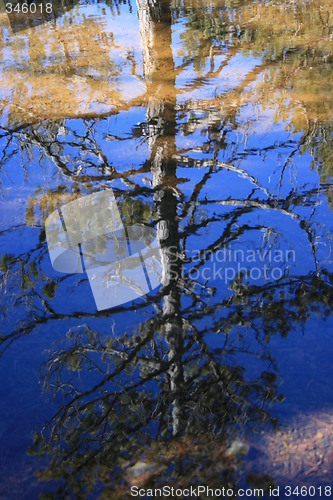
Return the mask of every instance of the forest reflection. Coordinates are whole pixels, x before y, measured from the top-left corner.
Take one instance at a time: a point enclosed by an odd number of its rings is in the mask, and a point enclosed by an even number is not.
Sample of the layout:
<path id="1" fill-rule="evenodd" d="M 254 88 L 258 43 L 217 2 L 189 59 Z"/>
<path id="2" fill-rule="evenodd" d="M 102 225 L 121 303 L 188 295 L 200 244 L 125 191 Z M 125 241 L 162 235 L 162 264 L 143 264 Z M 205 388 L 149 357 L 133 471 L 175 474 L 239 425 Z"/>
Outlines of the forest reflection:
<path id="1" fill-rule="evenodd" d="M 44 326 L 62 334 L 52 345 L 41 376 L 46 392 L 61 401 L 54 415 L 36 435 L 30 452 L 51 458 L 38 477 L 59 482 L 53 491 L 54 498 L 78 497 L 125 498 L 130 484 L 149 486 L 200 484 L 237 486 L 255 479 L 240 473 L 238 459 L 245 451 L 244 436 L 278 424 L 270 410 L 271 404 L 283 401 L 275 356 L 270 347 L 271 336 L 285 336 L 303 326 L 314 312 L 323 321 L 329 316 L 332 299 L 332 273 L 329 266 L 330 235 L 320 210 L 322 200 L 331 208 L 332 102 L 331 54 L 332 22 L 328 15 L 330 1 L 304 2 L 166 2 L 153 3 L 137 0 L 137 22 L 141 46 L 117 46 L 117 16 L 107 25 L 102 9 L 118 9 L 116 4 L 96 4 L 96 14 L 89 19 L 77 6 L 59 23 L 24 32 L 12 40 L 2 26 L 3 73 L 0 82 L 4 94 L 1 126 L 2 162 L 5 170 L 13 158 L 38 162 L 42 168 L 51 161 L 52 182 L 36 185 L 27 202 L 24 227 L 14 225 L 1 235 L 30 239 L 33 245 L 26 253 L 4 253 L 1 258 L 3 333 L 1 338 L 2 354 L 23 336 Z M 55 208 L 82 195 L 94 192 L 112 185 L 125 225 L 139 223 L 156 228 L 162 260 L 162 287 L 139 302 L 96 313 L 92 305 L 78 299 L 88 280 L 58 275 L 50 270 L 43 223 Z M 224 249 L 252 248 L 263 255 L 279 250 L 295 249 L 297 265 L 280 264 L 279 280 L 255 280 L 243 272 L 227 283 L 200 275 L 195 280 L 191 269 L 204 269 Z M 310 168 L 317 172 L 319 183 L 298 180 L 297 171 L 302 154 L 311 156 Z M 119 132 L 111 117 L 127 111 L 142 119 L 127 130 Z M 274 479 L 258 475 L 259 485 L 273 484 Z M 41 47 L 36 34 L 43 32 L 49 43 Z M 276 134 L 265 138 L 268 125 L 278 127 Z M 254 162 L 261 162 L 263 169 L 252 173 Z M 201 257 L 194 263 L 193 250 Z"/>

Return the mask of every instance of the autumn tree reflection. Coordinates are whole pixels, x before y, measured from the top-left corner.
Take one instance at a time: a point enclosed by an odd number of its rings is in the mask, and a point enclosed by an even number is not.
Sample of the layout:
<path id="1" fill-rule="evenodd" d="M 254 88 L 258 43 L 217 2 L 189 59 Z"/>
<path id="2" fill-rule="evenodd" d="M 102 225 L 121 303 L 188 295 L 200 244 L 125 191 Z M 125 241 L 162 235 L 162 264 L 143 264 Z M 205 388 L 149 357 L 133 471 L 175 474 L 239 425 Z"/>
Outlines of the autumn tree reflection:
<path id="1" fill-rule="evenodd" d="M 251 428 L 254 432 L 277 422 L 270 416 L 270 405 L 283 399 L 270 340 L 275 335 L 287 336 L 303 326 L 313 312 L 323 319 L 330 314 L 333 275 L 324 261 L 330 241 L 324 221 L 317 217 L 318 187 L 285 182 L 289 166 L 300 152 L 313 151 L 313 166 L 321 174 L 321 194 L 328 194 L 330 129 L 323 120 L 317 125 L 311 116 L 322 113 L 322 107 L 290 99 L 289 108 L 277 99 L 277 116 L 289 109 L 294 129 L 303 135 L 290 146 L 290 137 L 277 146 L 245 148 L 253 126 L 252 117 L 242 116 L 245 103 L 259 101 L 264 109 L 281 83 L 281 63 L 285 72 L 283 89 L 309 61 L 309 53 L 276 38 L 267 42 L 260 12 L 263 6 L 241 1 L 236 19 L 232 2 L 208 3 L 209 19 L 201 4 L 138 1 L 138 17 L 142 45 L 144 97 L 133 102 L 144 106 L 145 116 L 126 135 L 107 126 L 108 118 L 95 113 L 77 123 L 66 120 L 48 120 L 1 132 L 4 164 L 20 150 L 34 158 L 37 150 L 40 166 L 50 161 L 57 187 L 45 189 L 43 185 L 27 200 L 26 227 L 14 227 L 4 234 L 24 239 L 34 231 L 34 239 L 28 252 L 9 251 L 1 256 L 2 353 L 23 336 L 44 327 L 68 333 L 51 347 L 41 376 L 47 395 L 54 395 L 58 410 L 41 431 L 36 433 L 31 451 L 50 461 L 39 474 L 40 479 L 60 482 L 54 496 L 84 498 L 93 492 L 115 499 L 127 493 L 130 484 L 155 485 L 166 483 L 182 485 L 204 481 L 212 485 L 237 483 L 237 458 L 247 449 L 242 436 Z M 125 224 L 137 222 L 156 227 L 162 259 L 162 288 L 141 301 L 98 313 L 80 301 L 86 278 L 57 275 L 50 270 L 43 226 L 46 216 L 61 204 L 112 185 Z M 278 280 L 252 280 L 243 272 L 227 283 L 202 273 L 203 268 L 211 269 L 223 249 L 254 248 L 263 256 L 277 249 L 293 248 L 296 239 L 301 242 L 302 255 L 297 258 L 306 260 L 308 266 L 299 270 L 280 263 L 282 274 Z M 241 78 L 209 99 L 205 93 L 207 86 L 219 76 L 238 53 L 239 46 L 246 55 L 251 50 L 262 56 Z M 287 150 L 283 164 L 276 166 L 278 182 L 274 187 L 252 175 L 249 165 L 256 152 L 266 155 Z M 146 159 L 120 169 L 110 144 L 126 147 L 134 141 L 137 151 L 145 143 Z M 184 10 L 186 22 L 181 45 L 182 55 L 176 64 L 172 38 L 172 23 Z M 298 43 L 298 24 L 287 17 L 288 36 Z M 193 77 L 182 84 L 178 77 L 193 64 Z M 112 35 L 101 44 L 108 52 L 112 47 Z M 66 69 L 73 73 L 76 68 L 66 55 Z M 305 109 L 306 119 L 298 121 L 298 108 Z M 117 317 L 122 317 L 121 327 L 112 326 Z M 244 135 L 243 148 L 234 131 Z M 75 307 L 62 297 L 74 297 Z M 127 55 L 136 76 L 132 54 Z M 126 320 L 136 314 L 135 326 Z M 326 57 L 327 45 L 317 58 Z M 94 41 L 95 26 L 88 41 Z"/>

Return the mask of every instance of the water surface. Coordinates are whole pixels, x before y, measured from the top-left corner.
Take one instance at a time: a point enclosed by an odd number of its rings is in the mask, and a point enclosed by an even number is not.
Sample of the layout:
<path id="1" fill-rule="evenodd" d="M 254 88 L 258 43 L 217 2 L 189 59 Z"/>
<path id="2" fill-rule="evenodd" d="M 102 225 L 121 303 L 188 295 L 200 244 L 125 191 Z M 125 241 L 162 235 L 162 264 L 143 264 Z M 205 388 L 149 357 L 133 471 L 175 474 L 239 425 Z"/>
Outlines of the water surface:
<path id="1" fill-rule="evenodd" d="M 329 0 L 297 1 L 179 1 L 151 3 L 139 2 L 80 2 L 53 21 L 13 33 L 6 14 L 0 12 L 0 141 L 1 147 L 0 198 L 1 345 L 0 492 L 1 498 L 32 498 L 53 492 L 54 498 L 128 498 L 131 484 L 145 487 L 198 485 L 263 488 L 269 485 L 330 485 L 333 471 L 332 442 L 332 258 L 331 254 L 333 135 L 332 113 L 333 31 Z M 103 311 L 97 311 L 86 274 L 60 274 L 52 268 L 45 238 L 45 219 L 56 209 L 69 202 L 107 188 L 113 189 L 124 225 L 140 224 L 155 228 L 162 258 L 162 286 L 141 299 Z"/>

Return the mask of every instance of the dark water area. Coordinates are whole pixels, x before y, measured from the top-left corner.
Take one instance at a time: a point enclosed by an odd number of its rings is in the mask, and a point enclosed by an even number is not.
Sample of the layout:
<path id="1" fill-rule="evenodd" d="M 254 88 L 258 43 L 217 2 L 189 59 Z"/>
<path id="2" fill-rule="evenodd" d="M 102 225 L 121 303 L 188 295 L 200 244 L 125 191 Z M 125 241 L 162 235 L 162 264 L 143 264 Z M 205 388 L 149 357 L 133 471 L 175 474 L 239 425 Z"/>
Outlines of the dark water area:
<path id="1" fill-rule="evenodd" d="M 303 485 L 302 497 L 330 497 L 333 473 L 333 384 L 332 251 L 333 93 L 332 12 L 330 0 L 288 1 L 177 0 L 156 2 L 67 2 L 50 21 L 35 24 L 16 18 L 16 27 L 0 7 L 0 460 L 0 499 L 73 498 L 110 499 L 131 498 L 131 487 L 150 488 L 204 486 L 234 490 L 262 488 L 267 499 L 271 488 L 280 487 L 280 498 L 295 498 Z M 150 289 L 133 301 L 134 286 L 129 279 L 127 292 L 104 290 L 97 296 L 83 245 L 78 256 L 82 272 L 60 272 L 55 266 L 47 237 L 49 215 L 60 212 L 63 227 L 69 229 L 65 207 L 104 192 L 113 193 L 112 216 L 127 228 L 136 227 L 155 234 L 160 268 L 159 286 L 154 286 L 148 266 L 143 269 Z M 110 245 L 94 212 L 81 209 L 70 213 L 75 225 L 100 238 L 87 250 L 94 259 Z M 113 241 L 119 256 L 127 253 L 117 236 Z M 106 299 L 110 307 L 97 306 Z M 199 498 L 212 498 L 206 491 Z"/>

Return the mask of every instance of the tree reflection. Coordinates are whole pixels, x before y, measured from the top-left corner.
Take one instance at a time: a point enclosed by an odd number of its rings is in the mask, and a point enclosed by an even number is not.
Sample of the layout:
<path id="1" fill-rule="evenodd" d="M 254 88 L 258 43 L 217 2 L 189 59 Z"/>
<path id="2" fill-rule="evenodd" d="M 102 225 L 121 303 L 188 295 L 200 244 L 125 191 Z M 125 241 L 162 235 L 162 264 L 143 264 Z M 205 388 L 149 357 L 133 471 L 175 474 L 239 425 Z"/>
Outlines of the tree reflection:
<path id="1" fill-rule="evenodd" d="M 287 335 L 306 322 L 312 310 L 324 318 L 330 313 L 333 277 L 322 264 L 318 244 L 320 238 L 328 246 L 326 227 L 312 218 L 316 205 L 316 188 L 272 191 L 239 163 L 221 160 L 221 152 L 226 151 L 231 159 L 239 154 L 239 144 L 229 144 L 225 134 L 236 128 L 244 90 L 271 62 L 252 70 L 222 98 L 223 106 L 211 106 L 209 101 L 181 102 L 172 46 L 172 11 L 167 1 L 152 5 L 139 0 L 138 5 L 146 93 L 145 120 L 132 130 L 131 140 L 138 136 L 148 144 L 148 158 L 138 166 L 121 170 L 105 153 L 107 141 L 125 141 L 114 133 L 98 137 L 99 118 L 83 121 L 81 129 L 59 120 L 32 125 L 22 130 L 17 138 L 18 146 L 27 151 L 37 148 L 41 159 L 49 158 L 64 181 L 55 189 L 39 189 L 28 202 L 26 217 L 28 227 L 42 221 L 59 205 L 112 183 L 124 221 L 155 225 L 162 257 L 163 277 L 161 290 L 142 302 L 123 306 L 107 312 L 81 309 L 64 311 L 62 297 L 80 288 L 83 281 L 50 273 L 42 227 L 33 249 L 20 255 L 5 254 L 1 261 L 2 308 L 5 329 L 1 339 L 3 351 L 16 339 L 41 325 L 52 324 L 68 333 L 62 344 L 58 341 L 51 350 L 43 374 L 46 392 L 56 395 L 58 409 L 54 416 L 36 436 L 32 452 L 50 455 L 49 465 L 39 473 L 41 479 L 59 481 L 59 488 L 53 496 L 83 498 L 93 491 L 116 498 L 128 493 L 128 485 L 186 485 L 203 481 L 211 485 L 235 485 L 238 479 L 234 465 L 238 451 L 243 451 L 239 441 L 250 428 L 255 431 L 276 423 L 270 415 L 270 404 L 283 399 L 278 390 L 278 375 L 269 342 L 273 334 Z M 312 260 L 311 270 L 300 273 L 284 266 L 279 280 L 254 281 L 242 273 L 226 284 L 200 274 L 194 279 L 192 269 L 202 270 L 222 250 L 244 242 L 251 248 L 251 233 L 256 236 L 255 248 L 263 252 L 287 247 L 293 243 L 284 233 L 284 223 L 299 236 Z M 214 77 L 236 53 L 233 42 L 261 44 L 249 28 L 228 30 L 217 18 L 208 26 L 201 10 L 191 4 L 187 19 L 192 30 L 184 34 L 186 53 L 182 61 L 182 69 L 196 60 L 194 71 L 203 72 L 213 37 L 230 40 L 230 52 L 217 70 L 213 59 L 206 78 Z M 106 333 L 114 315 L 126 315 L 135 310 L 139 317 L 136 327 Z M 238 197 L 232 190 L 226 197 L 213 190 L 214 184 L 232 183 L 233 176 L 244 181 L 246 186 Z M 325 156 L 325 147 L 318 142 L 318 127 L 311 140 L 302 139 L 295 149 L 314 147 L 316 159 Z M 199 130 L 204 139 L 197 151 L 184 141 L 178 146 L 179 136 L 189 137 Z M 276 83 L 274 79 L 259 95 L 263 103 Z M 193 87 L 204 90 L 205 78 L 201 76 L 193 81 Z M 285 56 L 274 47 L 267 51 L 281 62 Z M 19 311 L 18 321 L 10 330 L 12 310 Z M 199 45 L 192 41 L 196 30 L 203 34 Z M 190 182 L 179 175 L 194 175 L 194 171 L 201 173 Z M 247 2 L 241 2 L 247 24 Z M 16 296 L 8 300 L 7 290 L 15 290 Z M 302 212 L 305 201 L 313 211 Z M 194 260 L 192 249 L 198 250 L 199 257 Z M 329 175 L 322 166 L 324 183 Z M 284 187 L 282 167 L 280 186 Z M 173 6 L 175 12 L 185 6 Z"/>

